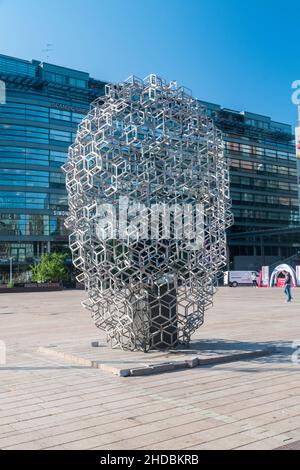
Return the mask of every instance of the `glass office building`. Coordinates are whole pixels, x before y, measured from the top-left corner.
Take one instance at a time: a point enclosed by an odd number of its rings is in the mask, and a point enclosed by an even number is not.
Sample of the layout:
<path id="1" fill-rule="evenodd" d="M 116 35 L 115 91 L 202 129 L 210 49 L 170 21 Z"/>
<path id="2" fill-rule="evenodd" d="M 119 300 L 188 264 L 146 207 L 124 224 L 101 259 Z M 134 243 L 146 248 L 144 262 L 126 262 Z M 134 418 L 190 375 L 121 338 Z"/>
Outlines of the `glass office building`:
<path id="1" fill-rule="evenodd" d="M 262 264 L 271 264 L 277 260 L 286 258 L 300 251 L 299 209 L 297 168 L 293 128 L 289 125 L 273 121 L 268 117 L 247 112 L 240 112 L 228 109 L 224 109 L 217 105 L 205 103 L 216 124 L 223 132 L 225 144 L 225 152 L 228 160 L 230 173 L 230 187 L 234 217 L 234 224 L 228 232 L 229 255 L 228 266 L 232 269 L 259 269 Z"/>
<path id="2" fill-rule="evenodd" d="M 7 278 L 8 266 L 12 258 L 14 274 L 22 272 L 44 253 L 52 251 L 64 251 L 67 247 L 67 235 L 64 226 L 64 219 L 68 209 L 64 175 L 60 167 L 66 160 L 68 148 L 74 139 L 78 124 L 89 108 L 90 102 L 104 93 L 104 82 L 92 79 L 87 73 L 37 61 L 27 61 L 0 55 L 0 80 L 5 86 L 5 102 L 2 98 L 0 106 L 0 275 L 3 283 Z"/>
<path id="3" fill-rule="evenodd" d="M 63 223 L 68 209 L 64 175 L 60 167 L 66 160 L 68 148 L 74 139 L 78 123 L 87 112 L 91 101 L 104 93 L 105 82 L 92 79 L 87 73 L 37 61 L 27 61 L 0 55 L 0 282 L 8 281 L 10 260 L 13 261 L 14 276 L 27 270 L 30 265 L 44 253 L 52 251 L 65 251 L 68 246 L 68 237 Z M 218 105 L 202 102 L 206 105 L 217 126 L 222 130 L 225 142 L 225 150 L 230 166 L 230 184 L 235 222 L 228 234 L 229 252 L 228 266 L 232 269 L 259 269 L 261 265 L 285 258 L 300 250 L 298 186 L 294 136 L 291 126 L 273 121 L 265 116 L 225 109 Z"/>

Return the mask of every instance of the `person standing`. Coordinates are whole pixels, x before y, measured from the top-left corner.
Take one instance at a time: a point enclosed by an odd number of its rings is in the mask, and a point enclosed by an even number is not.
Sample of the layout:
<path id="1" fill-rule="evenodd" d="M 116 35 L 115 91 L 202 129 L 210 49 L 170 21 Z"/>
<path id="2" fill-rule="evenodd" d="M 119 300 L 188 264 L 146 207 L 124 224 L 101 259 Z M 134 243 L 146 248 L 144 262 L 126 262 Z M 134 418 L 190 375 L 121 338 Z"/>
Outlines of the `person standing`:
<path id="1" fill-rule="evenodd" d="M 292 280 L 290 272 L 284 271 L 285 277 L 285 287 L 284 291 L 287 297 L 287 298 L 286 302 L 290 302 L 292 299 L 291 292 L 291 288 Z"/>
<path id="2" fill-rule="evenodd" d="M 251 273 L 251 278 L 253 287 L 258 287 L 257 278 L 256 273 L 254 272 Z"/>

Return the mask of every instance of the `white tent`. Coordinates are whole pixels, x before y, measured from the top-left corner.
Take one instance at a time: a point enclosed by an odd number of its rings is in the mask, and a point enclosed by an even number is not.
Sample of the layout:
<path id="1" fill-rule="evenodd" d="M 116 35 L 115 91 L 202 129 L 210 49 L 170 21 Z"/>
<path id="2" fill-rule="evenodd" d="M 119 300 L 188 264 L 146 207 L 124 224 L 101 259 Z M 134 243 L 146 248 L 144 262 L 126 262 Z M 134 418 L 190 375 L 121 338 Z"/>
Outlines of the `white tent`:
<path id="1" fill-rule="evenodd" d="M 292 280 L 295 287 L 296 285 L 296 274 L 294 269 L 290 266 L 286 264 L 280 264 L 282 265 L 278 265 L 273 271 L 270 280 L 270 285 L 271 287 L 277 284 L 277 280 L 278 276 L 281 272 L 285 271 L 289 272 L 292 277 Z"/>

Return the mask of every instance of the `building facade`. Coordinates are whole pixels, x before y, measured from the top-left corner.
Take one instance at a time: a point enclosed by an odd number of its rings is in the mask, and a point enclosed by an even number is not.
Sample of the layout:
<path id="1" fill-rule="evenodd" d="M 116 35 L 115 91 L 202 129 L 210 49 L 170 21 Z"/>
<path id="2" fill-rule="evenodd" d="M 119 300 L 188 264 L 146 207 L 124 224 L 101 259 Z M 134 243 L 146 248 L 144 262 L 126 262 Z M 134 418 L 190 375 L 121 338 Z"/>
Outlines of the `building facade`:
<path id="1" fill-rule="evenodd" d="M 104 82 L 92 79 L 87 73 L 36 61 L 27 61 L 0 55 L 0 82 L 5 85 L 5 98 L 0 105 L 0 276 L 6 281 L 11 259 L 15 276 L 23 271 L 44 253 L 52 251 L 64 251 L 68 246 L 67 235 L 64 225 L 64 219 L 68 209 L 64 175 L 60 167 L 66 160 L 69 145 L 74 139 L 78 124 L 89 108 L 90 102 L 104 93 Z"/>
<path id="2" fill-rule="evenodd" d="M 27 61 L 0 55 L 0 82 L 1 88 L 0 111 L 0 282 L 7 282 L 11 261 L 13 265 L 14 277 L 25 270 L 45 252 L 67 250 L 68 242 L 64 221 L 68 209 L 64 175 L 60 166 L 65 162 L 69 145 L 73 142 L 78 124 L 89 109 L 90 102 L 104 93 L 105 82 L 92 79 L 88 73 L 36 61 Z M 223 134 L 230 171 L 230 186 L 235 222 L 228 234 L 229 253 L 228 269 L 259 269 L 262 264 L 268 264 L 295 254 L 300 247 L 298 183 L 294 136 L 291 126 L 273 121 L 265 116 L 226 109 L 212 103 L 202 102 Z"/>
<path id="3" fill-rule="evenodd" d="M 210 113 L 218 127 L 222 130 L 225 143 L 225 152 L 228 160 L 230 173 L 230 191 L 232 200 L 234 217 L 234 224 L 228 232 L 229 257 L 228 262 L 229 269 L 260 269 L 262 264 L 269 264 L 289 257 L 300 251 L 299 208 L 297 167 L 293 130 L 291 126 L 286 124 L 272 121 L 269 117 L 247 112 L 240 112 L 222 108 L 217 105 L 206 103 Z"/>

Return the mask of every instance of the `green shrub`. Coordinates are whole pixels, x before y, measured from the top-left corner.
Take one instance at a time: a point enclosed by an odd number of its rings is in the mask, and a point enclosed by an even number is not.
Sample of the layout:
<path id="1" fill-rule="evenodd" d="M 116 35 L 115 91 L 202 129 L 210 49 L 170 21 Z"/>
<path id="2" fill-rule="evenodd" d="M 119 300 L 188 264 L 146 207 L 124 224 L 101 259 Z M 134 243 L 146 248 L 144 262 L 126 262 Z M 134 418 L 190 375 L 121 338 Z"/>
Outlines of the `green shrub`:
<path id="1" fill-rule="evenodd" d="M 68 276 L 68 271 L 65 265 L 66 254 L 56 253 L 52 253 L 43 255 L 40 262 L 31 267 L 32 271 L 32 280 L 39 283 L 50 282 L 61 282 L 67 280 Z"/>

